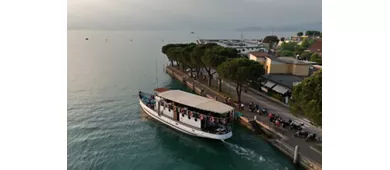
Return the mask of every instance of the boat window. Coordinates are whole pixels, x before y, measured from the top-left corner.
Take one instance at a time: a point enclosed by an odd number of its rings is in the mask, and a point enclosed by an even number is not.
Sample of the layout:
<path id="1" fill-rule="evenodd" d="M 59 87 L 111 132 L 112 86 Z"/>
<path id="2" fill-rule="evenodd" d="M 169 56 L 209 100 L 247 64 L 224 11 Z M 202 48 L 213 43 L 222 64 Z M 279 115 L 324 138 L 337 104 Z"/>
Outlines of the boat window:
<path id="1" fill-rule="evenodd" d="M 195 122 L 197 122 L 197 118 L 195 118 Z"/>

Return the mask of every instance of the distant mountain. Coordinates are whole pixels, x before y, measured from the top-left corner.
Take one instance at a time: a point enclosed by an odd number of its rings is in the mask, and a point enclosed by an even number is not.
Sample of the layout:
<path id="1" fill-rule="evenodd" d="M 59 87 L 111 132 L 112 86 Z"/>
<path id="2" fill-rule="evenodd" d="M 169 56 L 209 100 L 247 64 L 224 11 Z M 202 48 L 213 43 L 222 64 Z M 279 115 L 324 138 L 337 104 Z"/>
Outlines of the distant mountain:
<path id="1" fill-rule="evenodd" d="M 293 25 L 281 26 L 269 27 L 271 26 L 265 27 L 253 26 L 240 28 L 236 29 L 236 31 L 245 32 L 259 32 L 263 31 L 278 32 L 294 32 L 310 30 L 317 30 L 322 31 L 322 23 L 320 22 L 318 23 L 308 23 L 297 25 Z"/>

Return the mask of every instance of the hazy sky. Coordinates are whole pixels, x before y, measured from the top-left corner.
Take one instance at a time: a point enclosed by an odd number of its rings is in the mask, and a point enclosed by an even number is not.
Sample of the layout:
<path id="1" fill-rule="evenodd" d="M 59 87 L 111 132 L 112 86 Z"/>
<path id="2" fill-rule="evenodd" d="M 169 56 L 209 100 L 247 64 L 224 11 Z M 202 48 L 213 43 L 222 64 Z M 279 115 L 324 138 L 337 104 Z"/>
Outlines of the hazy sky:
<path id="1" fill-rule="evenodd" d="M 321 28 L 322 16 L 322 0 L 68 0 L 68 29 L 107 29 L 152 30 L 234 30 L 239 28 L 252 27 L 263 27 L 294 26 L 302 25 L 310 27 Z"/>

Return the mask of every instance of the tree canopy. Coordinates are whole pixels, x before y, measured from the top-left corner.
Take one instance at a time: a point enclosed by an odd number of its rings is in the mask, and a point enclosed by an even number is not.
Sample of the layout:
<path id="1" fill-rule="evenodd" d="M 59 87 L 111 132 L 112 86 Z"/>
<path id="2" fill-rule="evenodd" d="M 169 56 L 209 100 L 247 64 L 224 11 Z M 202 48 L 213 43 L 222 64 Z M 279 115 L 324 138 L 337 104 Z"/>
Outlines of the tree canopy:
<path id="1" fill-rule="evenodd" d="M 279 51 L 278 54 L 279 56 L 283 56 L 287 57 L 292 56 L 294 55 L 293 51 L 287 50 L 281 50 L 283 51 Z"/>
<path id="2" fill-rule="evenodd" d="M 283 42 L 280 47 L 280 50 L 283 50 L 294 51 L 297 47 L 298 46 L 296 42 L 290 42 L 286 43 L 288 42 Z"/>
<path id="3" fill-rule="evenodd" d="M 306 49 L 314 43 L 314 40 L 313 39 L 309 39 L 305 38 L 302 42 L 301 47 L 302 49 Z"/>
<path id="4" fill-rule="evenodd" d="M 240 56 L 237 50 L 233 48 L 229 48 L 220 46 L 214 43 L 200 44 L 198 45 L 194 43 L 187 44 L 168 44 L 162 47 L 162 53 L 166 54 L 172 65 L 174 65 L 174 61 L 176 62 L 178 67 L 184 70 L 184 68 L 191 68 L 191 74 L 194 69 L 197 73 L 197 77 L 199 77 L 201 68 L 205 69 L 208 74 L 208 85 L 211 86 L 211 81 L 215 72 L 211 69 L 215 69 L 222 63 L 227 59 L 232 58 L 236 58 Z"/>
<path id="5" fill-rule="evenodd" d="M 264 74 L 265 71 L 263 65 L 262 65 L 258 62 L 250 60 L 246 58 L 237 58 L 233 59 L 230 59 L 218 66 L 217 71 L 218 73 L 222 78 L 230 80 L 236 83 L 236 89 L 238 100 L 238 102 L 241 102 L 241 93 L 243 85 L 247 84 L 250 81 L 255 81 Z"/>
<path id="6" fill-rule="evenodd" d="M 301 59 L 304 60 L 309 60 L 312 55 L 312 53 L 310 52 L 303 52 L 300 56 Z"/>
<path id="7" fill-rule="evenodd" d="M 299 32 L 298 31 L 297 36 L 303 36 L 303 32 Z"/>
<path id="8" fill-rule="evenodd" d="M 311 56 L 310 61 L 317 62 L 318 64 L 322 64 L 322 58 L 319 54 L 315 53 L 314 52 Z"/>
<path id="9" fill-rule="evenodd" d="M 279 41 L 278 37 L 274 35 L 269 35 L 271 36 L 266 36 L 263 40 L 262 42 L 267 43 L 271 44 L 270 45 L 270 50 L 273 46 L 273 45 L 278 43 Z"/>
<path id="10" fill-rule="evenodd" d="M 290 102 L 290 111 L 294 114 L 301 112 L 314 123 L 321 126 L 322 124 L 322 70 L 318 70 L 320 71 L 315 72 L 311 77 L 307 78 L 297 85 L 293 87 L 292 95 L 293 101 Z"/>
<path id="11" fill-rule="evenodd" d="M 305 35 L 308 36 L 318 36 L 322 35 L 320 31 L 309 30 L 305 32 Z"/>
<path id="12" fill-rule="evenodd" d="M 300 48 L 299 47 L 296 42 L 283 42 L 280 47 L 278 51 L 278 55 L 281 56 L 293 56 L 295 52 L 296 53 L 298 52 L 296 51 Z"/>

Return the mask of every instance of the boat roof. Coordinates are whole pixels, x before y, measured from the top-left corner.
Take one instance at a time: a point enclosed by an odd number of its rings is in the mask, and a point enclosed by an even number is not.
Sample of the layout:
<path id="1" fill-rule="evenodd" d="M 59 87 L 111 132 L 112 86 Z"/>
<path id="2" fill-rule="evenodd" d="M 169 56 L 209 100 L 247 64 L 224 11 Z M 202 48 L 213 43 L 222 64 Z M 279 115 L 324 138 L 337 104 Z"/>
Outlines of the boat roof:
<path id="1" fill-rule="evenodd" d="M 169 90 L 170 89 L 164 88 L 157 88 L 153 90 L 158 94 Z"/>
<path id="2" fill-rule="evenodd" d="M 169 90 L 160 93 L 157 95 L 168 100 L 185 105 L 199 109 L 209 111 L 215 113 L 219 113 L 221 114 L 226 113 L 234 109 L 234 108 L 230 106 L 212 99 L 207 98 L 197 95 L 186 92 L 179 90 Z"/>

